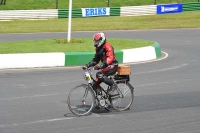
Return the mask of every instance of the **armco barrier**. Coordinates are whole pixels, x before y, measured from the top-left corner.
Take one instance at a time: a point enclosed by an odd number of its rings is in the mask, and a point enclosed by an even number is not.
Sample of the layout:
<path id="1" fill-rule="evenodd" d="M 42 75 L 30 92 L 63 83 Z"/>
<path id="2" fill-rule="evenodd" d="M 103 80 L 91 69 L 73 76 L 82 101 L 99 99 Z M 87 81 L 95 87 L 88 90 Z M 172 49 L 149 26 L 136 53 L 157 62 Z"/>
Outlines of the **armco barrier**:
<path id="1" fill-rule="evenodd" d="M 94 52 L 72 52 L 64 53 L 61 52 L 57 53 L 35 53 L 15 54 L 0 54 L 0 69 L 11 68 L 22 68 L 41 67 L 47 67 L 68 66 L 79 66 L 88 63 L 94 56 Z M 144 47 L 131 49 L 121 50 L 115 50 L 116 57 L 119 62 L 120 63 L 124 63 L 137 62 L 150 60 L 155 59 L 161 57 L 161 52 L 160 45 L 156 43 L 152 46 L 150 46 Z"/>
<path id="2" fill-rule="evenodd" d="M 147 15 L 151 15 L 156 14 L 156 7 L 157 9 L 156 5 L 151 5 L 147 6 L 133 6 L 121 7 L 120 14 L 120 16 L 136 16 Z"/>
<path id="3" fill-rule="evenodd" d="M 4 20 L 23 19 L 41 19 L 60 18 L 68 18 L 68 14 L 69 10 L 67 9 L 48 9 L 46 10 L 0 10 L 0 20 Z M 158 5 L 148 5 L 146 6 L 137 6 L 119 7 L 110 7 L 110 11 L 107 16 L 132 16 L 147 15 L 151 15 L 156 14 L 157 11 L 156 6 Z M 200 10 L 200 2 L 192 2 L 188 3 L 183 3 L 183 11 L 196 11 Z M 83 17 L 82 14 L 82 9 L 80 8 L 76 8 L 72 9 L 72 18 L 79 18 Z M 101 17 L 101 16 L 102 15 L 98 16 Z"/>
<path id="4" fill-rule="evenodd" d="M 76 8 L 78 9 L 74 8 L 76 9 L 72 9 L 72 18 L 81 18 L 82 16 L 82 12 L 81 8 Z M 58 18 L 68 18 L 68 16 L 69 10 L 67 9 L 58 9 Z"/>
<path id="5" fill-rule="evenodd" d="M 56 9 L 48 9 L 46 10 L 0 10 L 0 20 L 7 20 L 22 19 L 44 19 L 57 18 L 58 10 Z"/>
<path id="6" fill-rule="evenodd" d="M 195 11 L 200 10 L 200 2 L 191 2 L 189 3 L 183 3 L 183 12 L 190 11 Z"/>
<path id="7" fill-rule="evenodd" d="M 120 16 L 120 7 L 111 7 L 110 10 L 110 16 Z"/>
<path id="8" fill-rule="evenodd" d="M 72 18 L 79 18 L 83 17 L 82 14 L 82 8 L 78 8 L 76 9 L 72 9 Z M 68 18 L 68 16 L 69 10 L 67 9 L 58 9 L 58 18 Z M 120 7 L 111 7 L 110 10 L 109 16 L 120 16 Z"/>

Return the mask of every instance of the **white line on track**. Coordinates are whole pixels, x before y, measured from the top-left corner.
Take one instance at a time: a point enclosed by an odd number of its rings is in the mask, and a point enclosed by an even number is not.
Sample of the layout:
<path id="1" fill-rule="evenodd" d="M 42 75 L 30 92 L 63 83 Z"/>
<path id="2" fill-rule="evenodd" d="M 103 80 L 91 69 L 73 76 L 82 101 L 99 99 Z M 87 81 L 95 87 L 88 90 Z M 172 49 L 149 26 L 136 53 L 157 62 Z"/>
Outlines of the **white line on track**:
<path id="1" fill-rule="evenodd" d="M 52 96 L 64 94 L 66 93 L 55 93 L 53 94 L 48 94 L 40 95 L 26 96 L 19 97 L 5 98 L 0 98 L 0 100 L 13 100 L 20 99 L 33 98 L 43 97 Z"/>
<path id="2" fill-rule="evenodd" d="M 151 71 L 143 72 L 137 73 L 133 73 L 133 75 L 140 74 L 145 74 L 150 73 L 161 72 L 171 70 L 179 69 L 179 68 L 187 66 L 189 64 L 183 64 L 181 65 L 168 68 L 162 69 Z"/>
<path id="3" fill-rule="evenodd" d="M 72 116 L 73 117 L 58 118 L 50 119 L 40 120 L 28 122 L 22 123 L 16 123 L 10 124 L 0 125 L 0 129 L 3 128 L 17 126 L 26 125 L 37 124 L 51 122 L 55 122 L 60 121 L 69 120 L 77 118 L 80 118 L 75 116 L 74 117 Z M 108 119 L 108 117 L 112 118 L 116 115 L 100 115 L 96 113 L 92 113 L 92 114 L 88 116 L 93 117 L 107 117 Z"/>
<path id="4" fill-rule="evenodd" d="M 136 87 L 149 86 L 153 86 L 163 84 L 169 84 L 182 82 L 193 81 L 199 81 L 200 79 L 200 78 L 193 78 L 195 79 L 192 78 L 190 79 L 179 80 L 167 82 L 161 82 L 157 83 L 159 82 L 154 83 L 144 84 L 139 85 L 135 85 Z"/>
<path id="5" fill-rule="evenodd" d="M 10 127 L 15 126 L 25 125 L 34 124 L 43 123 L 50 122 L 61 121 L 68 120 L 76 118 L 77 117 L 69 117 L 65 118 L 59 118 L 51 119 L 41 120 L 29 122 L 23 123 L 17 123 L 5 125 L 0 125 L 0 128 L 8 127 L 12 126 Z"/>

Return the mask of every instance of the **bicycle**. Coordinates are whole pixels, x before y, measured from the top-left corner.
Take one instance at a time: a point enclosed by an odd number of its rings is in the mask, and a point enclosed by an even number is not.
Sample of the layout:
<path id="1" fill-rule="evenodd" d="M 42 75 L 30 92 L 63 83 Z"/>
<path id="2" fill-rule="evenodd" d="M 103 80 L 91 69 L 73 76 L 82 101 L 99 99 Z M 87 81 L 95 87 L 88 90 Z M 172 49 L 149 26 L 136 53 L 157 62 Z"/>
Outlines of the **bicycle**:
<path id="1" fill-rule="evenodd" d="M 114 82 L 114 83 L 117 87 L 112 93 L 112 95 L 108 95 L 106 90 L 100 86 L 100 88 L 95 88 L 94 89 L 93 84 L 95 81 L 93 77 L 92 78 L 92 73 L 93 67 L 90 67 L 84 71 L 84 77 L 87 82 L 87 84 L 83 84 L 79 85 L 74 88 L 69 92 L 67 101 L 68 105 L 69 108 L 72 113 L 77 116 L 83 116 L 91 114 L 94 107 L 96 107 L 100 109 L 107 109 L 107 111 L 110 104 L 115 110 L 119 111 L 123 111 L 129 109 L 133 101 L 134 97 L 134 87 L 129 83 L 130 79 L 129 75 L 118 75 L 116 74 L 108 77 Z M 106 88 L 109 89 L 110 85 Z"/>

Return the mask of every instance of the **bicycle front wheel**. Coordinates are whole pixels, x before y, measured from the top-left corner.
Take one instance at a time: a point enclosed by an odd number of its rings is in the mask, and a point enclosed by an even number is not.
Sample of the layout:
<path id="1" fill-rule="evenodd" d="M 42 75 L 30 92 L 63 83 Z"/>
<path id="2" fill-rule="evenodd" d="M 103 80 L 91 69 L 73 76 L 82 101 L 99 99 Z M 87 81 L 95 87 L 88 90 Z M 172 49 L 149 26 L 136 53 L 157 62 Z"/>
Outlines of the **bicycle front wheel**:
<path id="1" fill-rule="evenodd" d="M 134 97 L 134 89 L 129 82 L 120 82 L 118 83 L 117 84 L 118 88 L 114 91 L 110 98 L 111 104 L 114 109 L 118 111 L 123 111 L 128 109 L 131 105 L 133 101 Z"/>
<path id="2" fill-rule="evenodd" d="M 67 99 L 68 106 L 70 110 L 74 115 L 78 116 L 82 116 L 91 114 L 91 110 L 93 109 L 94 105 L 94 94 L 92 89 L 89 85 L 83 84 L 79 86 L 78 86 L 71 90 L 68 96 L 68 101 Z"/>

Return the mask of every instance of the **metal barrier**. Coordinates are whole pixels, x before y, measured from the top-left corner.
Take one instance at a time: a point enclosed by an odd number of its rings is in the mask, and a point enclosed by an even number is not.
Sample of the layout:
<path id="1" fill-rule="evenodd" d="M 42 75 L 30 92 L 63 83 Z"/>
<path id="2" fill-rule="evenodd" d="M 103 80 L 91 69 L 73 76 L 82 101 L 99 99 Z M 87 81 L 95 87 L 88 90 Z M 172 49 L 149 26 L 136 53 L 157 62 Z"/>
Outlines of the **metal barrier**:
<path id="1" fill-rule="evenodd" d="M 183 5 L 183 12 L 186 11 L 195 11 L 200 10 L 200 2 L 191 2 L 189 3 L 185 3 L 181 4 Z"/>
<path id="2" fill-rule="evenodd" d="M 157 6 L 160 6 L 158 5 L 150 5 L 146 6 L 135 6 L 121 7 L 101 8 L 78 8 L 72 9 L 72 18 L 91 17 L 115 16 L 134 16 L 147 15 L 151 15 L 156 14 Z M 69 10 L 67 9 L 48 9 L 46 10 L 0 10 L 0 20 L 4 20 L 23 19 L 42 19 L 61 18 L 68 18 L 68 14 Z M 182 10 L 183 12 L 188 11 L 195 11 L 200 10 L 200 2 L 192 2 L 188 3 L 182 3 Z M 85 10 L 92 10 L 94 15 L 84 16 L 85 14 L 83 13 L 87 11 Z M 105 10 L 106 14 L 102 14 Z"/>

